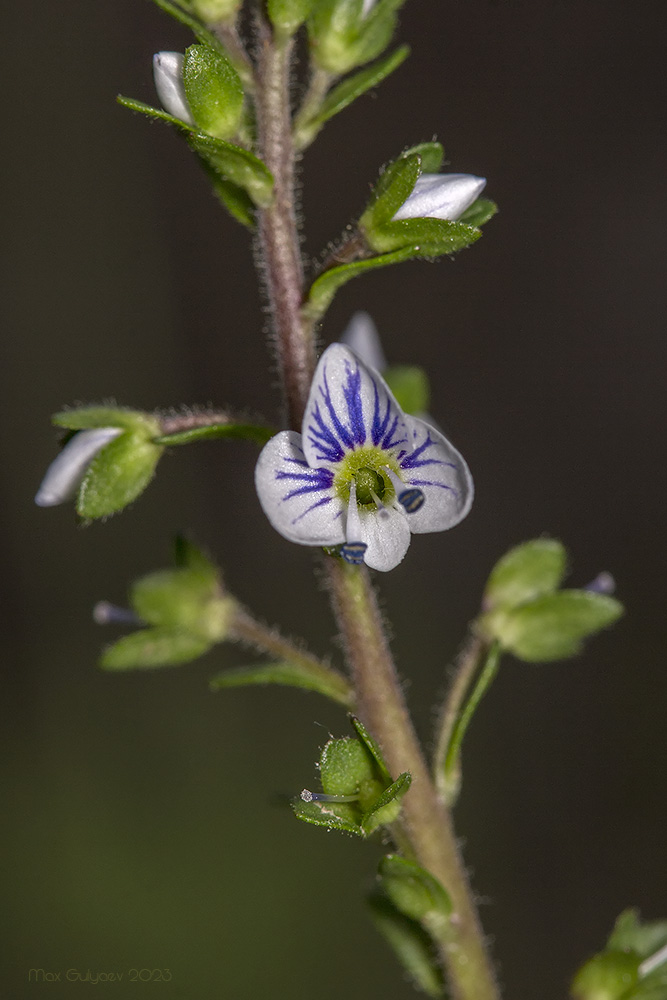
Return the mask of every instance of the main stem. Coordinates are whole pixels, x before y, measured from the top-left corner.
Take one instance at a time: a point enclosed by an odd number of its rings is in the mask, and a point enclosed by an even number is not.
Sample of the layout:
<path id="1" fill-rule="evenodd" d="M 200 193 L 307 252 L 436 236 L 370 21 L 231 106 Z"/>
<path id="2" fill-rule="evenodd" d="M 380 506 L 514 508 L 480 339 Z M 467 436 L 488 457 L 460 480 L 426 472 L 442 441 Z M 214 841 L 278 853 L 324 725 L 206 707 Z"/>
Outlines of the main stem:
<path id="1" fill-rule="evenodd" d="M 355 689 L 359 714 L 380 744 L 392 775 L 410 771 L 413 785 L 403 801 L 402 818 L 404 830 L 417 860 L 443 883 L 452 898 L 454 916 L 439 946 L 455 1000 L 499 1000 L 499 994 L 485 948 L 483 935 L 458 847 L 449 811 L 439 799 L 409 717 L 367 571 L 328 557 L 324 562 L 335 613 L 344 640 Z M 259 213 L 259 241 L 271 309 L 279 367 L 291 427 L 299 430 L 315 365 L 313 330 L 305 324 L 301 312 L 304 283 L 294 202 L 294 155 L 289 94 L 291 43 L 275 42 L 268 24 L 261 22 L 259 32 L 257 111 L 260 153 L 275 178 L 275 200 L 269 208 Z"/>

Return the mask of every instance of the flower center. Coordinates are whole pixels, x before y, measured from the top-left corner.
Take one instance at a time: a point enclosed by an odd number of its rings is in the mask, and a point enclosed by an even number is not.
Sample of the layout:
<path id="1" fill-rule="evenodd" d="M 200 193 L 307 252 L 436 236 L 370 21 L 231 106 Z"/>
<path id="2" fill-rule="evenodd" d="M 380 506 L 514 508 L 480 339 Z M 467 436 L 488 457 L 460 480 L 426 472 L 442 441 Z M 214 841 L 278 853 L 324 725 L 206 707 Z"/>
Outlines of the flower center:
<path id="1" fill-rule="evenodd" d="M 364 466 L 356 471 L 354 478 L 356 482 L 356 494 L 358 503 L 365 505 L 374 503 L 376 498 L 383 499 L 386 489 L 385 479 L 377 472 L 371 468 Z"/>

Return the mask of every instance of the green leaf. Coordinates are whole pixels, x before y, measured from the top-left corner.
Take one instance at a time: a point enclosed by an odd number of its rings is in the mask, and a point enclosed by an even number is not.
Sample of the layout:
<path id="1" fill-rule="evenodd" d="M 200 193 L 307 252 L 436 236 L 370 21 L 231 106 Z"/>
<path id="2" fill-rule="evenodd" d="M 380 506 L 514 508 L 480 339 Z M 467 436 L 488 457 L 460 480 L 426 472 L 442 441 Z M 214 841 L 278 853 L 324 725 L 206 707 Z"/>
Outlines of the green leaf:
<path id="1" fill-rule="evenodd" d="M 219 423 L 200 427 L 191 428 L 173 433 L 161 435 L 153 439 L 154 443 L 166 446 L 184 445 L 204 440 L 221 439 L 241 439 L 253 441 L 262 446 L 277 433 L 273 428 L 250 424 Z"/>
<path id="2" fill-rule="evenodd" d="M 264 163 L 251 153 L 243 148 L 199 132 L 192 132 L 189 138 L 190 145 L 215 172 L 221 179 L 230 181 L 245 190 L 256 206 L 263 208 L 271 203 L 273 196 L 273 177 Z"/>
<path id="3" fill-rule="evenodd" d="M 619 915 L 607 944 L 608 949 L 623 951 L 631 950 L 637 953 L 642 959 L 646 959 L 662 948 L 667 945 L 667 924 L 666 920 L 641 922 L 637 908 L 632 908 L 624 911 Z"/>
<path id="4" fill-rule="evenodd" d="M 409 54 L 410 48 L 404 44 L 370 66 L 349 77 L 332 89 L 313 116 L 303 121 L 297 122 L 295 133 L 295 146 L 301 151 L 312 141 L 325 123 L 346 108 L 358 98 L 371 89 L 376 87 L 402 64 Z"/>
<path id="5" fill-rule="evenodd" d="M 220 177 L 206 161 L 200 158 L 200 162 L 207 173 L 211 181 L 214 193 L 222 205 L 234 219 L 251 231 L 255 229 L 256 222 L 255 215 L 255 205 L 246 191 L 237 185 Z"/>
<path id="6" fill-rule="evenodd" d="M 385 783 L 390 784 L 392 780 L 390 773 L 384 761 L 379 745 L 371 735 L 359 718 L 354 715 L 350 715 L 350 721 L 358 736 L 363 743 L 375 762 L 378 772 Z"/>
<path id="7" fill-rule="evenodd" d="M 400 801 L 410 787 L 411 781 L 411 775 L 406 771 L 392 784 L 382 792 L 370 808 L 366 810 L 362 818 L 361 825 L 365 833 L 369 834 L 382 825 L 388 825 L 394 822 L 399 816 L 401 807 Z"/>
<path id="8" fill-rule="evenodd" d="M 498 606 L 510 607 L 555 591 L 561 583 L 566 571 L 567 556 L 565 548 L 559 541 L 548 538 L 538 538 L 519 545 L 508 551 L 495 565 L 489 577 L 484 594 L 484 606 L 490 608 Z"/>
<path id="9" fill-rule="evenodd" d="M 291 37 L 309 16 L 315 0 L 267 0 L 267 8 L 270 20 L 278 32 Z"/>
<path id="10" fill-rule="evenodd" d="M 571 988 L 571 996 L 577 1000 L 629 1000 L 638 996 L 633 989 L 637 983 L 640 960 L 636 952 L 608 951 L 595 956 L 578 971 L 573 980 Z"/>
<path id="11" fill-rule="evenodd" d="M 340 815 L 344 807 L 340 805 L 336 806 L 326 803 L 312 802 L 306 802 L 300 799 L 294 799 L 291 804 L 297 818 L 307 823 L 350 834 L 363 838 L 364 834 L 360 826 L 352 820 Z"/>
<path id="12" fill-rule="evenodd" d="M 416 247 L 413 256 L 428 257 L 435 257 L 460 251 L 478 240 L 482 234 L 480 230 L 462 223 L 433 218 L 411 218 L 391 221 L 367 231 L 366 237 L 370 246 L 376 251 L 382 253 L 395 251 L 407 246 Z"/>
<path id="13" fill-rule="evenodd" d="M 99 663 L 103 669 L 114 670 L 122 670 L 140 668 L 152 668 L 175 665 L 194 660 L 205 653 L 212 644 L 204 639 L 176 629 L 162 628 L 147 628 L 123 637 L 105 650 Z"/>
<path id="14" fill-rule="evenodd" d="M 159 423 L 153 415 L 123 407 L 97 406 L 91 406 L 62 411 L 53 415 L 52 420 L 54 425 L 74 430 L 80 430 L 107 427 L 122 427 L 134 430 L 145 429 L 148 434 L 155 434 L 159 428 Z"/>
<path id="15" fill-rule="evenodd" d="M 362 16 L 363 0 L 319 0 L 314 6 L 308 23 L 312 60 L 319 67 L 335 75 L 341 75 L 376 58 L 390 43 L 396 24 L 396 12 L 404 0 L 380 0 L 366 16 Z"/>
<path id="16" fill-rule="evenodd" d="M 447 923 L 452 913 L 452 903 L 449 895 L 437 879 L 414 862 L 398 855 L 388 855 L 379 862 L 379 875 L 382 889 L 387 895 L 397 910 L 405 916 L 418 921 L 426 921 L 431 932 L 436 934 L 442 930 Z"/>
<path id="17" fill-rule="evenodd" d="M 430 389 L 428 377 L 423 368 L 416 366 L 399 365 L 390 367 L 384 370 L 382 374 L 403 411 L 409 414 L 417 414 L 427 412 L 430 402 Z"/>
<path id="18" fill-rule="evenodd" d="M 407 247 L 396 252 L 337 266 L 329 269 L 316 278 L 309 290 L 307 299 L 303 308 L 306 316 L 311 320 L 319 321 L 325 313 L 338 290 L 351 279 L 371 270 L 408 260 L 415 256 L 419 248 Z"/>
<path id="19" fill-rule="evenodd" d="M 546 662 L 567 658 L 579 652 L 584 639 L 612 624 L 622 615 L 623 609 L 621 603 L 609 596 L 583 590 L 564 590 L 552 594 L 544 595 L 508 611 L 501 609 L 484 616 L 482 622 L 496 637 L 503 647 L 519 658 L 528 662 Z"/>
<path id="20" fill-rule="evenodd" d="M 198 126 L 206 133 L 220 139 L 228 139 L 235 134 L 241 118 L 244 96 L 243 87 L 238 74 L 227 57 L 219 49 L 203 44 L 194 44 L 186 50 L 183 68 L 183 83 L 189 107 Z"/>
<path id="21" fill-rule="evenodd" d="M 375 926 L 388 943 L 416 986 L 431 998 L 443 998 L 445 994 L 442 972 L 438 964 L 430 937 L 418 923 L 400 913 L 386 897 L 378 893 L 369 898 L 368 903 Z"/>
<path id="22" fill-rule="evenodd" d="M 224 48 L 214 33 L 209 30 L 201 20 L 170 0 L 154 0 L 157 6 L 170 16 L 190 29 L 199 41 L 223 53 L 224 53 Z"/>
<path id="23" fill-rule="evenodd" d="M 214 691 L 250 685 L 265 685 L 274 684 L 299 688 L 303 690 L 314 691 L 343 705 L 348 708 L 354 699 L 350 686 L 344 677 L 335 670 L 322 666 L 317 670 L 315 664 L 309 665 L 298 663 L 278 662 L 246 666 L 225 670 L 210 680 L 210 688 Z"/>
<path id="24" fill-rule="evenodd" d="M 422 173 L 439 173 L 444 159 L 444 147 L 438 142 L 432 141 L 422 143 L 405 150 L 402 156 L 407 156 L 415 154 L 420 157 Z"/>
<path id="25" fill-rule="evenodd" d="M 421 159 L 418 154 L 412 153 L 401 156 L 386 166 L 373 190 L 369 203 L 359 221 L 359 227 L 370 241 L 370 236 L 379 227 L 390 222 L 394 215 L 412 192 L 421 172 Z"/>
<path id="26" fill-rule="evenodd" d="M 134 431 L 126 431 L 111 441 L 98 452 L 88 467 L 78 493 L 76 509 L 81 517 L 92 520 L 110 515 L 121 510 L 141 494 L 154 476 L 155 470 L 163 449 L 145 438 L 145 434 Z"/>
<path id="27" fill-rule="evenodd" d="M 320 760 L 320 777 L 323 790 L 327 795 L 345 795 L 356 794 L 365 782 L 375 782 L 374 760 L 367 749 L 359 740 L 351 737 L 329 740 L 323 749 Z"/>
<path id="28" fill-rule="evenodd" d="M 479 228 L 492 218 L 498 211 L 497 205 L 492 201 L 487 199 L 479 198 L 460 216 L 459 221 L 471 226 Z"/>

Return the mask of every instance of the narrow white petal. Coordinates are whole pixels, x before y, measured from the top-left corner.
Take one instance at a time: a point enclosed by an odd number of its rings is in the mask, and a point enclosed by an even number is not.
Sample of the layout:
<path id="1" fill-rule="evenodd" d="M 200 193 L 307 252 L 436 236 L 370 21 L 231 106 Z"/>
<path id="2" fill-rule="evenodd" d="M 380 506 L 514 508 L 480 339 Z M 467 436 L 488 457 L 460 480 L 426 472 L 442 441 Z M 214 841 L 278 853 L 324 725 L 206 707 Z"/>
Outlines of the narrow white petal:
<path id="1" fill-rule="evenodd" d="M 415 533 L 424 533 L 449 529 L 461 521 L 468 513 L 472 505 L 474 490 L 472 478 L 466 462 L 454 446 L 434 427 L 415 417 L 405 416 L 413 437 L 413 449 L 399 460 L 401 478 L 407 485 L 417 487 L 424 493 L 425 501 L 422 507 L 407 518 L 410 530 Z"/>
<path id="2" fill-rule="evenodd" d="M 418 179 L 412 192 L 393 217 L 395 221 L 404 219 L 421 218 L 436 218 L 455 222 L 463 213 L 480 195 L 486 184 L 486 180 L 472 175 L 462 174 L 422 174 Z"/>
<path id="3" fill-rule="evenodd" d="M 409 446 L 404 416 L 387 385 L 376 370 L 364 364 L 351 349 L 335 342 L 324 352 L 316 369 L 303 421 L 303 447 L 307 462 L 312 467 L 335 467 L 349 452 L 362 447 L 377 447 L 394 452 Z"/>
<path id="4" fill-rule="evenodd" d="M 184 54 L 177 52 L 162 51 L 153 56 L 153 69 L 154 81 L 158 97 L 164 109 L 175 117 L 191 125 L 195 125 L 185 93 L 183 74 Z"/>
<path id="5" fill-rule="evenodd" d="M 387 517 L 379 517 L 377 511 L 362 511 L 361 518 L 362 539 L 368 547 L 364 556 L 364 561 L 369 567 L 383 572 L 391 570 L 403 560 L 410 543 L 410 529 L 407 515 L 392 508 L 385 508 Z"/>
<path id="6" fill-rule="evenodd" d="M 372 318 L 367 312 L 361 311 L 354 313 L 341 337 L 341 342 L 353 350 L 356 355 L 367 365 L 381 372 L 387 367 L 387 363 L 376 326 Z"/>
<path id="7" fill-rule="evenodd" d="M 326 468 L 309 468 L 301 444 L 301 435 L 292 431 L 282 431 L 267 443 L 260 454 L 255 471 L 255 483 L 261 506 L 274 528 L 289 540 L 306 545 L 335 545 L 345 541 L 344 504 L 332 488 L 333 474 Z"/>
<path id="8" fill-rule="evenodd" d="M 73 436 L 53 462 L 49 466 L 35 497 L 35 503 L 39 506 L 45 507 L 58 505 L 74 497 L 82 481 L 88 466 L 97 453 L 110 441 L 122 433 L 122 428 L 97 428 L 79 431 Z"/>
<path id="9" fill-rule="evenodd" d="M 363 20 L 367 16 L 376 4 L 376 0 L 363 0 L 363 3 L 361 15 Z"/>

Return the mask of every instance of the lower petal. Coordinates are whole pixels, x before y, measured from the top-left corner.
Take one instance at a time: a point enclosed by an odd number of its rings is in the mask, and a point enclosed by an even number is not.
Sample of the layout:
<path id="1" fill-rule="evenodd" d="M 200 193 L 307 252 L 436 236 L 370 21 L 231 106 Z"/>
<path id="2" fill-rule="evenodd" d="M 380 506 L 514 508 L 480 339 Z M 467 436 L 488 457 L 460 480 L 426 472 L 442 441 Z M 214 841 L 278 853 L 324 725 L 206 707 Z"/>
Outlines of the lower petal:
<path id="1" fill-rule="evenodd" d="M 406 554 L 410 541 L 410 526 L 406 515 L 392 508 L 386 508 L 386 517 L 381 517 L 378 511 L 369 511 L 361 513 L 361 532 L 362 540 L 368 547 L 364 555 L 364 561 L 371 568 L 381 571 L 389 571 L 399 564 Z"/>
<path id="2" fill-rule="evenodd" d="M 415 533 L 425 533 L 449 529 L 461 521 L 468 513 L 472 504 L 474 493 L 473 481 L 465 460 L 441 432 L 419 418 L 406 416 L 405 420 L 413 437 L 413 450 L 399 459 L 401 477 L 407 486 L 417 488 L 423 492 L 425 501 L 420 509 L 409 515 L 409 529 Z"/>
<path id="3" fill-rule="evenodd" d="M 266 444 L 259 457 L 255 472 L 255 483 L 261 506 L 273 527 L 289 540 L 306 545 L 334 545 L 342 543 L 345 538 L 343 509 L 344 505 L 333 489 L 333 474 L 327 469 L 309 468 L 301 446 L 302 436 L 294 431 L 281 431 Z"/>

